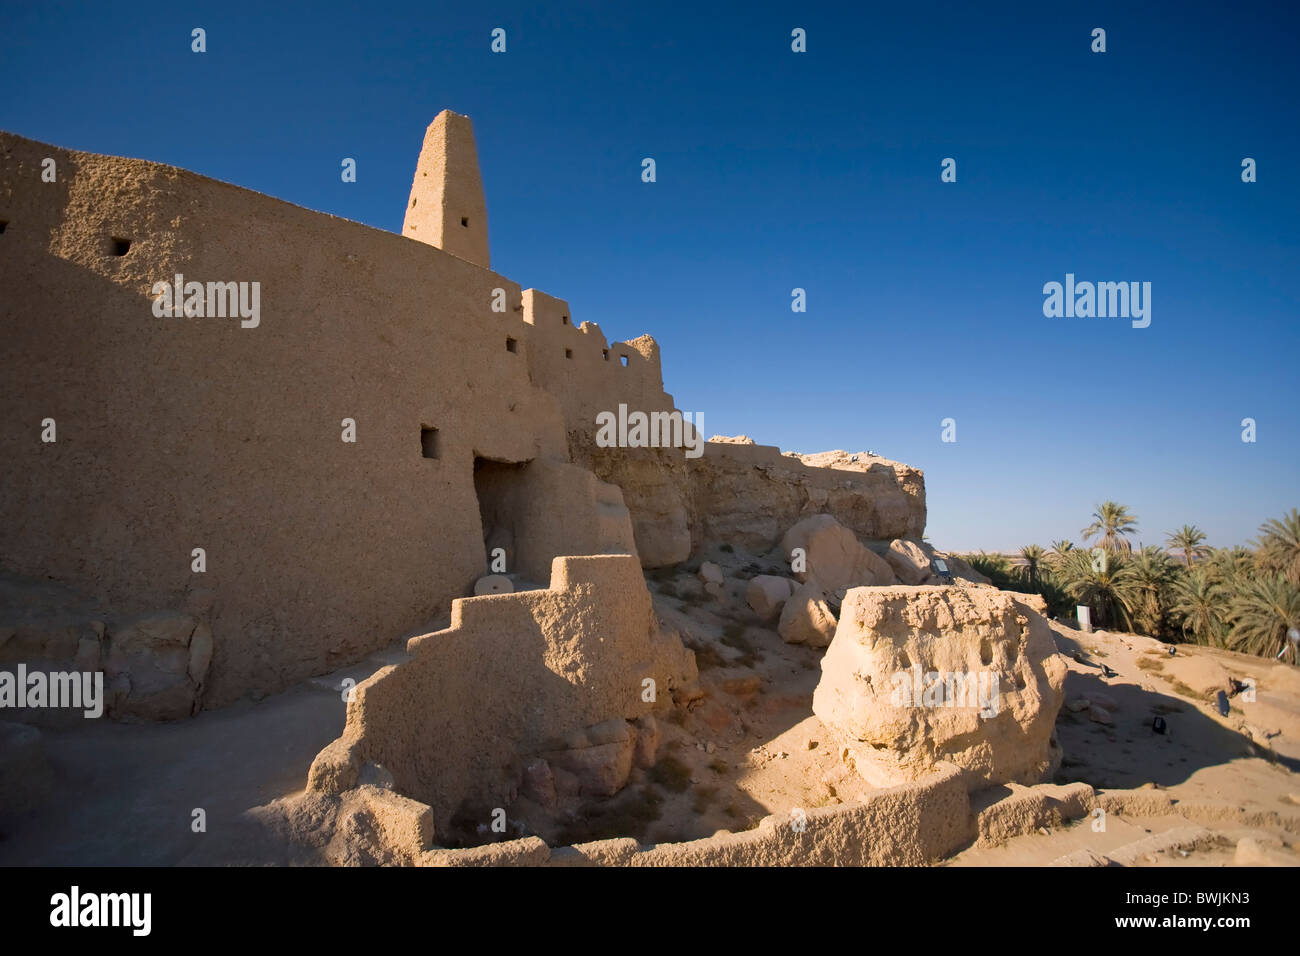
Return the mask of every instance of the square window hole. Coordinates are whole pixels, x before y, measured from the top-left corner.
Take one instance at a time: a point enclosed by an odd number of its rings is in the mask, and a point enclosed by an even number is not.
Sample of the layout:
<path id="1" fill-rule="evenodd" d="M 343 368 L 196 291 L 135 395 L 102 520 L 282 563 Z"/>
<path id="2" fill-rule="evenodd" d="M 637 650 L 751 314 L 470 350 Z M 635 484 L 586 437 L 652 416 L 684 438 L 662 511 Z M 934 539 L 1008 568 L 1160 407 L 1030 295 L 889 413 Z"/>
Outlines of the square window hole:
<path id="1" fill-rule="evenodd" d="M 440 456 L 439 437 L 438 429 L 433 427 L 421 426 L 421 442 L 422 456 L 427 459 L 438 459 Z"/>
<path id="2" fill-rule="evenodd" d="M 603 349 L 602 352 L 604 361 L 609 361 L 609 349 Z"/>
<path id="3" fill-rule="evenodd" d="M 624 367 L 629 367 L 629 357 L 626 355 L 620 355 L 619 357 L 621 365 Z"/>
<path id="4" fill-rule="evenodd" d="M 513 353 L 517 353 L 517 340 L 507 336 L 506 345 L 507 351 Z"/>
<path id="5" fill-rule="evenodd" d="M 573 353 L 571 349 L 565 348 L 565 355 L 566 359 L 572 359 Z"/>
<path id="6" fill-rule="evenodd" d="M 110 242 L 110 254 L 116 257 L 121 257 L 127 255 L 131 246 L 131 239 L 116 237 L 111 237 Z"/>
<path id="7" fill-rule="evenodd" d="M 7 225 L 8 225 L 8 220 L 0 220 L 0 234 L 3 234 Z"/>
<path id="8" fill-rule="evenodd" d="M 567 315 L 563 315 L 562 318 L 562 324 L 567 325 L 569 324 L 569 318 Z"/>
<path id="9" fill-rule="evenodd" d="M 461 217 L 461 223 L 462 227 L 468 227 L 468 217 Z"/>

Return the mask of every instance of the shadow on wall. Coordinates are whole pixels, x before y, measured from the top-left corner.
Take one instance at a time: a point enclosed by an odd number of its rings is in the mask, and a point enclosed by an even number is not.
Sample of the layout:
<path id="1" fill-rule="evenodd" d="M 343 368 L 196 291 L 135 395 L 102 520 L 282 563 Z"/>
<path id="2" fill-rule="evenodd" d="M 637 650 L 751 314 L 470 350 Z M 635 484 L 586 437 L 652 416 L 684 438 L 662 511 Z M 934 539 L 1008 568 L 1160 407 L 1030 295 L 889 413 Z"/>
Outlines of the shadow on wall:
<path id="1" fill-rule="evenodd" d="M 520 568 L 520 545 L 529 530 L 528 512 L 531 461 L 511 462 L 475 457 L 473 469 L 474 486 L 482 525 L 485 554 L 485 567 L 489 573 L 498 570 L 492 567 L 494 549 L 502 549 L 505 557 L 504 571 L 513 571 Z"/>

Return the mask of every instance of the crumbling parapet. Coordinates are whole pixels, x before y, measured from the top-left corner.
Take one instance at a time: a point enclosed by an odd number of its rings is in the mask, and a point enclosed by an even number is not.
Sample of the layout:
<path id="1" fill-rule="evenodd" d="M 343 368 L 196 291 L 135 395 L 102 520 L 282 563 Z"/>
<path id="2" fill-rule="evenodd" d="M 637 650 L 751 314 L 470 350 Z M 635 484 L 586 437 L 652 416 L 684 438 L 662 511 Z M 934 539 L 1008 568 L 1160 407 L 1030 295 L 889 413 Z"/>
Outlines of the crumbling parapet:
<path id="1" fill-rule="evenodd" d="M 674 695 L 686 692 L 696 679 L 695 659 L 675 635 L 661 634 L 637 559 L 630 554 L 555 558 L 549 589 L 454 600 L 450 628 L 411 639 L 409 661 L 382 669 L 354 689 L 343 736 L 320 752 L 309 773 L 309 790 L 337 794 L 357 784 L 367 765 L 380 765 L 392 775 L 396 791 L 432 806 L 435 825 L 441 829 L 458 809 L 505 806 L 516 794 L 526 757 L 563 747 L 566 734 L 615 718 L 635 720 L 671 705 Z"/>

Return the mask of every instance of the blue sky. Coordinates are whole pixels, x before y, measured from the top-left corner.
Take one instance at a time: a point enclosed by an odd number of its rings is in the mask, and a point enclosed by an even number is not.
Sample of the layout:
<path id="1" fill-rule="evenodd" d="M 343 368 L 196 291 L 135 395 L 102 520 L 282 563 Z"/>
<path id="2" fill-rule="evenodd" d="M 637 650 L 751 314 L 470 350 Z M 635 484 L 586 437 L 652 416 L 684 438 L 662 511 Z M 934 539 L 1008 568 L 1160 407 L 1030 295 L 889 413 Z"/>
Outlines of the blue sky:
<path id="1" fill-rule="evenodd" d="M 0 128 L 57 145 L 166 162 L 385 230 L 398 232 L 424 128 L 442 107 L 474 118 L 487 197 L 494 269 L 570 301 L 576 321 L 596 321 L 612 340 L 651 332 L 663 346 L 665 385 L 682 409 L 702 414 L 705 433 L 740 434 L 797 451 L 870 449 L 925 470 L 932 541 L 943 547 L 1005 549 L 1079 535 L 1096 503 L 1109 497 L 1131 506 L 1146 544 L 1185 522 L 1201 526 L 1214 546 L 1247 542 L 1262 521 L 1300 504 L 1296 369 L 1300 333 L 1296 12 L 1290 4 L 964 3 L 814 8 L 807 4 L 334 4 L 222 4 L 6 4 L 0 15 Z M 1082 280 L 1152 282 L 1152 325 L 1140 330 L 1121 319 L 1044 318 L 1042 286 L 1070 272 Z M 357 159 L 358 182 L 340 182 L 341 158 Z M 942 158 L 957 159 L 957 183 L 940 183 Z M 206 29 L 208 53 L 190 52 L 190 30 Z M 507 53 L 489 52 L 492 28 L 507 30 Z M 1092 28 L 1107 29 L 1107 53 L 1090 52 Z M 806 29 L 808 53 L 790 52 L 792 28 Z M 807 289 L 808 312 L 790 311 L 792 288 Z M 658 182 L 641 183 L 641 159 L 656 159 Z M 1241 160 L 1258 161 L 1258 183 L 1241 182 Z M 1258 441 L 1241 442 L 1242 418 L 1257 420 Z M 941 442 L 941 420 L 955 418 L 957 442 Z"/>

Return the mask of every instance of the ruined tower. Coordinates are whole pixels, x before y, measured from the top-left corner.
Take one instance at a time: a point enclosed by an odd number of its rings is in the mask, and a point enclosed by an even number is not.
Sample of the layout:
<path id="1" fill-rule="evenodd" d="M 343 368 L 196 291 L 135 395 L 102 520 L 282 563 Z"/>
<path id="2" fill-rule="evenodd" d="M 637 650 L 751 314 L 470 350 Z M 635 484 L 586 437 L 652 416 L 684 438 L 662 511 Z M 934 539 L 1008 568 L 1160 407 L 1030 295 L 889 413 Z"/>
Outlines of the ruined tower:
<path id="1" fill-rule="evenodd" d="M 419 158 L 402 229 L 402 235 L 431 245 L 485 268 L 489 267 L 486 207 L 479 168 L 472 123 L 468 117 L 445 110 L 440 112 L 427 129 Z"/>

